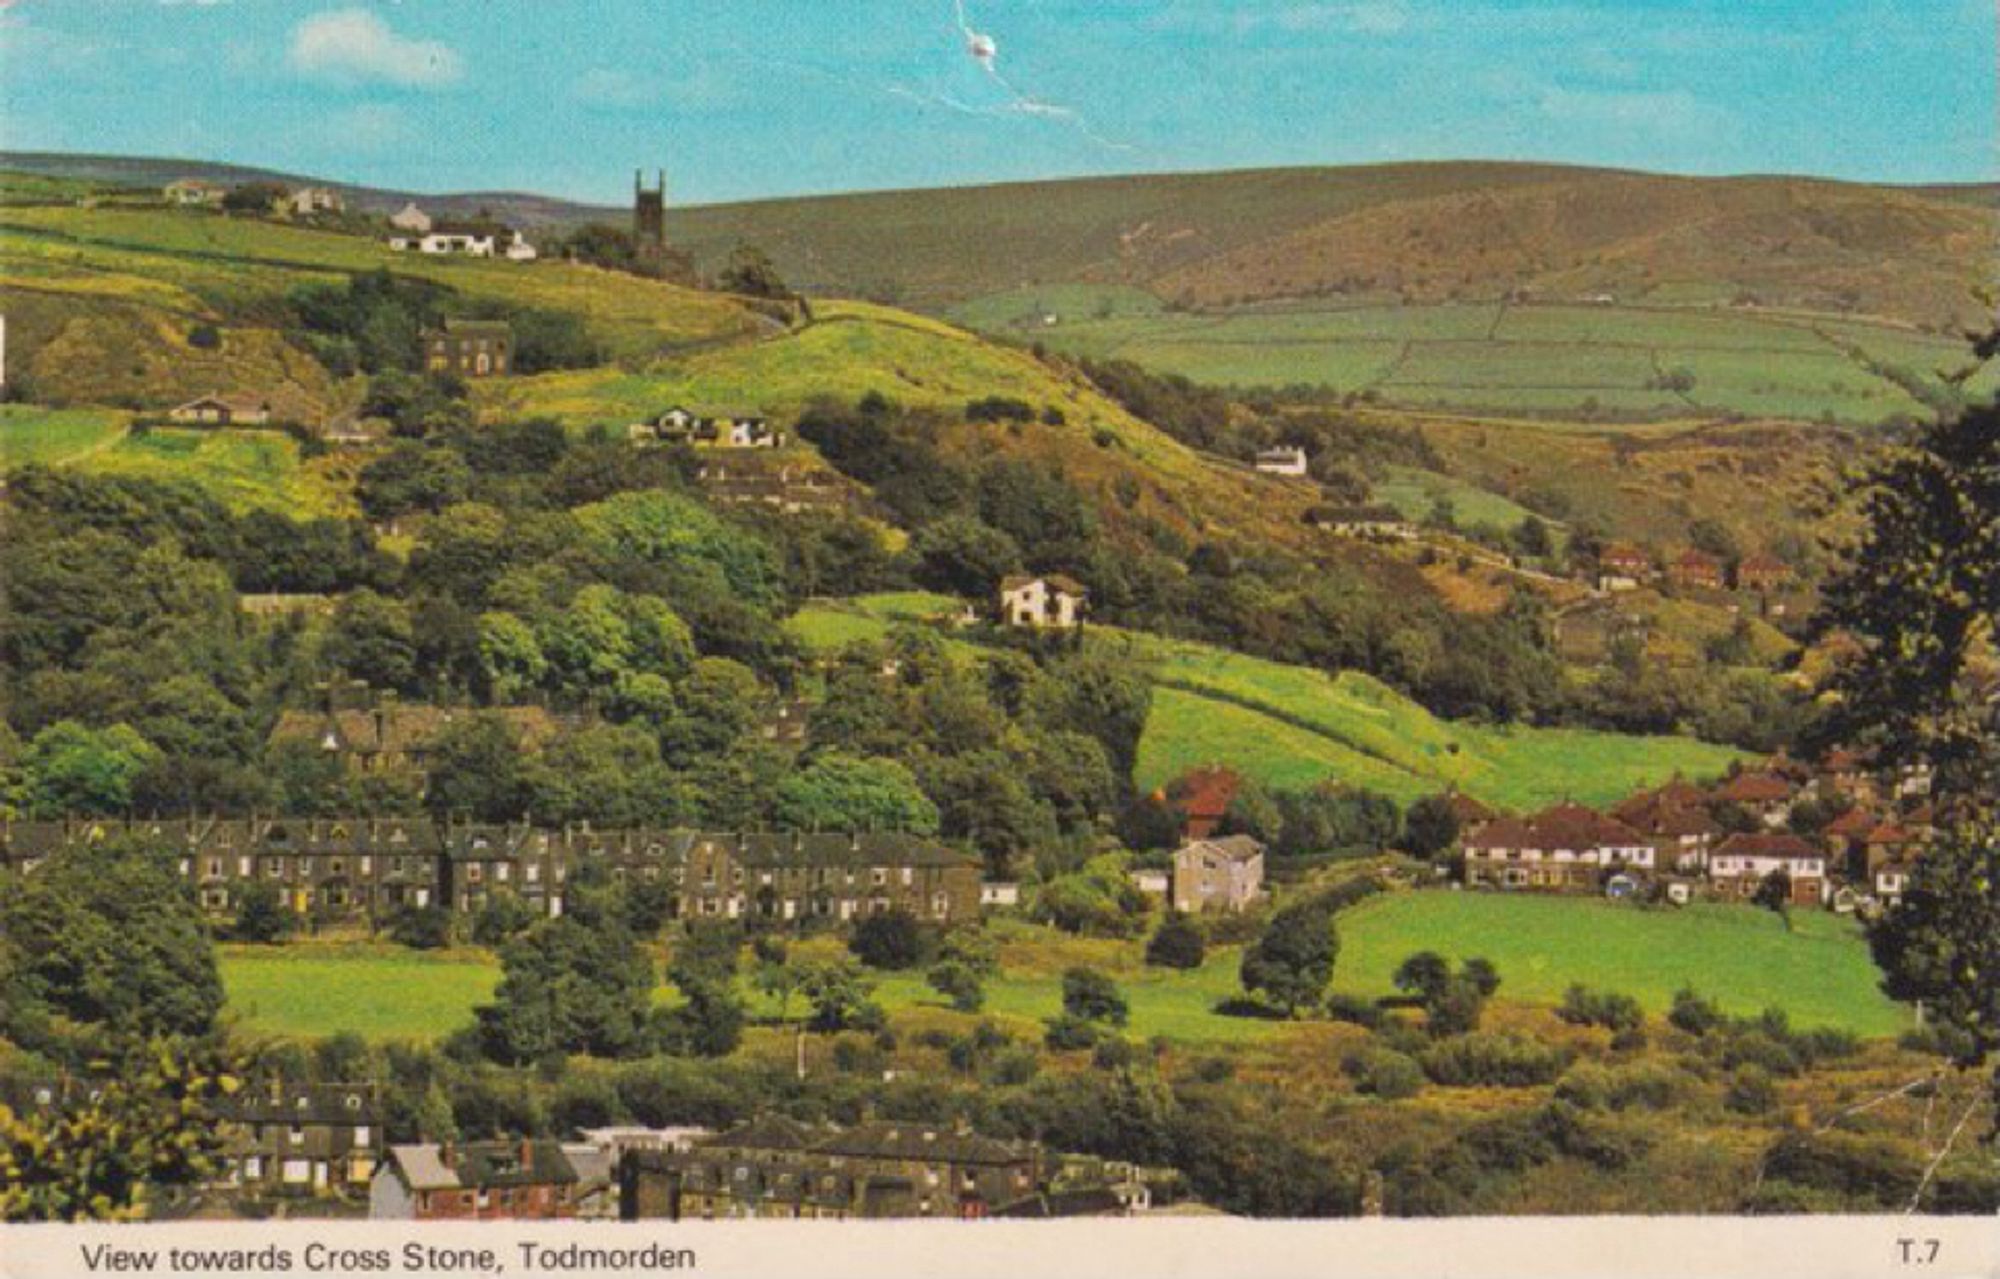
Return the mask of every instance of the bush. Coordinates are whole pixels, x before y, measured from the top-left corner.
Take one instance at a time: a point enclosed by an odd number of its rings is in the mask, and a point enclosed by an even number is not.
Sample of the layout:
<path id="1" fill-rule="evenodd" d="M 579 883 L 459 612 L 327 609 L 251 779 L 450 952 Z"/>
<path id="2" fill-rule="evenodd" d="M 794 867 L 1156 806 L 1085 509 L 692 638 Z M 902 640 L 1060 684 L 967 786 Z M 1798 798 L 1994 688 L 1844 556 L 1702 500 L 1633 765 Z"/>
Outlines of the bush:
<path id="1" fill-rule="evenodd" d="M 1127 1002 L 1110 978 L 1096 970 L 1085 967 L 1073 967 L 1062 974 L 1064 1016 L 1091 1022 L 1104 1022 L 1118 1026 L 1126 1024 L 1129 1014 Z"/>
<path id="2" fill-rule="evenodd" d="M 1417 1062 L 1405 1054 L 1378 1047 L 1370 1047 L 1349 1055 L 1342 1063 L 1343 1071 L 1354 1081 L 1358 1091 L 1387 1100 L 1397 1100 L 1413 1096 L 1420 1092 L 1425 1082 L 1424 1072 Z"/>
<path id="3" fill-rule="evenodd" d="M 191 348 L 209 351 L 219 349 L 222 344 L 222 335 L 215 325 L 199 322 L 188 331 L 187 342 Z"/>
<path id="4" fill-rule="evenodd" d="M 437 949 L 448 945 L 451 939 L 452 919 L 446 911 L 437 907 L 404 907 L 391 919 L 387 931 L 392 941 L 416 949 Z"/>
<path id="5" fill-rule="evenodd" d="M 919 921 L 909 912 L 899 909 L 866 916 L 855 925 L 849 943 L 851 952 L 869 967 L 885 970 L 905 970 L 916 966 L 925 960 L 929 942 Z"/>
<path id="6" fill-rule="evenodd" d="M 1098 1041 L 1099 1031 L 1094 1023 L 1067 1014 L 1047 1021 L 1044 1043 L 1051 1051 L 1072 1051 L 1093 1048 Z"/>
<path id="7" fill-rule="evenodd" d="M 1198 969 L 1205 960 L 1205 948 L 1201 932 L 1192 920 L 1183 913 L 1175 911 L 1168 913 L 1148 944 L 1145 955 L 1147 965 L 1185 970 Z"/>
<path id="8" fill-rule="evenodd" d="M 1003 421 L 1023 423 L 1034 421 L 1036 414 L 1032 405 L 1019 399 L 1010 397 L 993 396 L 971 401 L 966 406 L 965 417 L 968 422 L 998 422 Z"/>
<path id="9" fill-rule="evenodd" d="M 1327 997 L 1324 1004 L 1327 1014 L 1331 1019 L 1358 1025 L 1373 1030 L 1381 1028 L 1388 1019 L 1388 1013 L 1373 1000 L 1342 993 L 1333 993 Z"/>
<path id="10" fill-rule="evenodd" d="M 1137 1057 L 1137 1052 L 1131 1042 L 1121 1037 L 1107 1036 L 1098 1042 L 1093 1052 L 1093 1066 L 1101 1070 L 1121 1070 L 1131 1068 Z"/>
<path id="11" fill-rule="evenodd" d="M 1717 1007 L 1690 988 L 1683 988 L 1675 995 L 1668 1019 L 1673 1026 L 1696 1037 L 1703 1037 L 1724 1024 L 1727 1020 Z"/>
<path id="12" fill-rule="evenodd" d="M 1558 1077 L 1568 1063 L 1568 1054 L 1513 1033 L 1473 1033 L 1440 1042 L 1427 1049 L 1420 1058 L 1424 1071 L 1434 1082 L 1447 1086 L 1485 1086 L 1526 1087 L 1550 1083 Z"/>
<path id="13" fill-rule="evenodd" d="M 1678 1103 L 1686 1089 L 1687 1077 L 1672 1067 L 1652 1062 L 1643 1062 L 1621 1067 L 1606 1067 L 1597 1063 L 1583 1062 L 1572 1067 L 1557 1083 L 1554 1096 L 1582 1109 L 1605 1110 L 1668 1110 Z"/>
<path id="14" fill-rule="evenodd" d="M 1971 1060 L 1977 1052 L 1976 1042 L 1968 1032 L 1944 1023 L 1934 1023 L 1905 1033 L 1898 1038 L 1899 1046 L 1907 1050 L 1940 1056 L 1955 1061 Z"/>
<path id="15" fill-rule="evenodd" d="M 1579 984 L 1573 984 L 1567 990 L 1562 1004 L 1557 1010 L 1557 1016 L 1565 1022 L 1576 1025 L 1598 1026 L 1620 1033 L 1636 1030 L 1643 1024 L 1643 1013 L 1636 999 L 1624 994 L 1595 992 Z"/>
<path id="16" fill-rule="evenodd" d="M 1779 1099 L 1776 1087 L 1769 1072 L 1757 1065 L 1743 1065 L 1736 1070 L 1725 1093 L 1724 1103 L 1729 1110 L 1746 1115 L 1765 1115 L 1776 1109 Z"/>

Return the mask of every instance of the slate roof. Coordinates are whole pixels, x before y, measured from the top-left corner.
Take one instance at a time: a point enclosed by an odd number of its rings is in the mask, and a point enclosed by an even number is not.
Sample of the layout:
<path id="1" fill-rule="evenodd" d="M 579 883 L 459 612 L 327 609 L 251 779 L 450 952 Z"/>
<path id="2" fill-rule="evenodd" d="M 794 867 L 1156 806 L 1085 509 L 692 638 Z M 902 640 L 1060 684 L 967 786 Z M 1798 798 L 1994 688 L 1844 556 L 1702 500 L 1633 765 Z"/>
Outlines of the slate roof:
<path id="1" fill-rule="evenodd" d="M 956 1164 L 1012 1165 L 1031 1158 L 1030 1153 L 1021 1147 L 972 1132 L 937 1126 L 893 1121 L 871 1121 L 858 1124 L 820 1139 L 811 1148 L 816 1153 L 858 1158 L 870 1158 L 919 1162 L 946 1162 Z"/>
<path id="2" fill-rule="evenodd" d="M 1251 861 L 1265 852 L 1265 846 L 1255 839 L 1246 835 L 1233 835 L 1221 838 L 1193 841 L 1183 846 L 1176 854 L 1192 852 L 1216 856 L 1228 861 Z"/>
<path id="3" fill-rule="evenodd" d="M 561 1145 L 552 1141 L 497 1141 L 469 1143 L 448 1147 L 437 1144 L 391 1145 L 390 1158 L 412 1190 L 423 1190 L 571 1184 L 581 1179 Z M 524 1148 L 529 1158 L 522 1159 Z"/>
<path id="4" fill-rule="evenodd" d="M 278 1086 L 275 1093 L 270 1085 L 252 1083 L 217 1106 L 223 1116 L 244 1123 L 314 1125 L 379 1125 L 382 1108 L 378 1089 L 372 1084 L 321 1083 Z"/>

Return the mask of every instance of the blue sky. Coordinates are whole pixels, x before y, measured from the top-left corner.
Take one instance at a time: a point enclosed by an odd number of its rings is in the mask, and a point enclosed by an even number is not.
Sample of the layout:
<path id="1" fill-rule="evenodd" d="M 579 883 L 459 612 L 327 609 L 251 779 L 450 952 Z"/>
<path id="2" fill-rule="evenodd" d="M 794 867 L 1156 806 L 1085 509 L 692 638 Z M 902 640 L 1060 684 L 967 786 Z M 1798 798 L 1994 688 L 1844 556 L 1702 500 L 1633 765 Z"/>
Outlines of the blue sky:
<path id="1" fill-rule="evenodd" d="M 676 201 L 1124 172 L 1463 158 L 1540 159 L 1690 173 L 1792 172 L 1881 181 L 1992 180 L 1996 164 L 1996 15 L 1989 0 L 967 0 L 963 27 L 952 0 L 400 0 L 0 0 L 0 147 L 213 158 L 411 190 L 528 189 L 585 199 L 624 200 L 634 166 L 667 167 Z M 968 30 L 991 37 L 991 69 L 972 54 Z"/>

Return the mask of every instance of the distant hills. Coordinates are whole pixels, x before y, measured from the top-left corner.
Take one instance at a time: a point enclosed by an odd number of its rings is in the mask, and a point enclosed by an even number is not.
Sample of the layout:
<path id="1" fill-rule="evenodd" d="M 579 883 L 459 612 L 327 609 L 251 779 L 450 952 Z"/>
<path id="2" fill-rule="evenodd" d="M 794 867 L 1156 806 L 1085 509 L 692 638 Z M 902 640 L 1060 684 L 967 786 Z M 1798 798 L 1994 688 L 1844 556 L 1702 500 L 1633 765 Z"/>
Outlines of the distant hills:
<path id="1" fill-rule="evenodd" d="M 1740 302 L 1885 318 L 1936 329 L 1978 320 L 1974 287 L 1992 278 L 1997 188 L 1987 185 L 1904 188 L 1791 177 L 1692 178 L 1541 164 L 1462 162 L 1114 177 L 796 198 L 669 209 L 669 234 L 709 264 L 743 241 L 769 251 L 787 278 L 809 291 L 858 295 L 938 313 L 986 294 L 1042 285 L 1080 282 L 1134 286 L 1177 306 L 1236 308 L 1289 299 L 1390 297 L 1417 302 L 1495 298 L 1509 294 L 1667 304 Z M 487 211 L 519 223 L 544 226 L 626 218 L 625 210 L 521 192 L 419 193 L 332 183 L 361 208 L 387 210 L 413 198 L 444 213 Z M 320 179 L 269 170 L 175 159 L 7 153 L 0 167 L 153 186 L 181 176 L 302 183 Z"/>

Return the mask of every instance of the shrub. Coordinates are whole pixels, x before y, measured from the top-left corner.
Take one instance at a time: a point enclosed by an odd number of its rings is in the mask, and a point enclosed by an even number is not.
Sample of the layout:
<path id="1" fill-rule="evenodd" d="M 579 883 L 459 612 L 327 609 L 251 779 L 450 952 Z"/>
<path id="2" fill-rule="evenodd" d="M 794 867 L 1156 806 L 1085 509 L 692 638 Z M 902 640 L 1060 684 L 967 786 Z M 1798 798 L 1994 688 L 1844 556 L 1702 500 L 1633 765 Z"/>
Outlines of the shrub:
<path id="1" fill-rule="evenodd" d="M 1468 1034 L 1440 1042 L 1427 1049 L 1420 1059 L 1425 1073 L 1435 1082 L 1447 1086 L 1492 1086 L 1523 1087 L 1547 1084 L 1556 1079 L 1568 1063 L 1567 1054 L 1511 1032 Z"/>
<path id="2" fill-rule="evenodd" d="M 851 952 L 869 967 L 886 970 L 902 970 L 917 966 L 926 956 L 928 940 L 919 921 L 909 912 L 898 909 L 866 916 L 855 925 L 849 943 Z"/>
<path id="3" fill-rule="evenodd" d="M 222 341 L 221 333 L 216 326 L 206 323 L 198 323 L 190 329 L 187 338 L 188 345 L 195 349 L 212 351 L 220 348 Z"/>
<path id="4" fill-rule="evenodd" d="M 1016 398 L 992 396 L 968 402 L 965 413 L 966 420 L 970 422 L 1032 422 L 1036 415 L 1033 405 Z"/>
<path id="5" fill-rule="evenodd" d="M 1064 1013 L 1066 1017 L 1121 1026 L 1127 1022 L 1129 1011 L 1126 1001 L 1110 978 L 1096 970 L 1085 967 L 1074 967 L 1064 972 L 1062 981 Z"/>
<path id="6" fill-rule="evenodd" d="M 1668 1019 L 1673 1026 L 1694 1036 L 1703 1037 L 1724 1024 L 1726 1019 L 1717 1007 L 1690 988 L 1684 988 L 1675 995 Z"/>
<path id="7" fill-rule="evenodd" d="M 1350 1023 L 1373 1030 L 1382 1027 L 1388 1019 L 1388 1014 L 1373 1000 L 1342 993 L 1333 993 L 1328 996 L 1324 1004 L 1327 1014 L 1331 1019 Z"/>
<path id="8" fill-rule="evenodd" d="M 1093 1065 L 1099 1070 L 1118 1070 L 1127 1069 L 1136 1061 L 1137 1053 L 1131 1042 L 1121 1037 L 1108 1036 L 1099 1040 L 1093 1052 Z"/>
<path id="9" fill-rule="evenodd" d="M 1576 1025 L 1599 1026 L 1618 1033 L 1638 1029 L 1643 1024 L 1643 1014 L 1637 1001 L 1628 995 L 1596 992 L 1579 984 L 1573 984 L 1567 990 L 1562 1004 L 1557 1010 L 1557 1016 L 1565 1022 Z"/>
<path id="10" fill-rule="evenodd" d="M 1030 1045 L 1016 1045 L 1000 1052 L 993 1060 L 987 1076 L 991 1083 L 1003 1086 L 1020 1086 L 1033 1080 L 1039 1071 L 1039 1057 Z"/>
<path id="11" fill-rule="evenodd" d="M 1944 1023 L 1934 1023 L 1905 1033 L 1898 1038 L 1899 1046 L 1907 1050 L 1937 1055 L 1955 1061 L 1970 1060 L 1977 1050 L 1975 1041 L 1967 1032 Z"/>
<path id="12" fill-rule="evenodd" d="M 1176 911 L 1167 914 L 1146 948 L 1145 961 L 1148 965 L 1186 970 L 1198 969 L 1206 957 L 1201 931 L 1187 915 Z"/>
<path id="13" fill-rule="evenodd" d="M 1072 1051 L 1092 1048 L 1097 1042 L 1100 1033 L 1094 1023 L 1066 1014 L 1049 1020 L 1046 1025 L 1045 1044 L 1051 1051 Z"/>
<path id="14" fill-rule="evenodd" d="M 448 912 L 436 907 L 406 907 L 398 912 L 389 923 L 387 932 L 396 943 L 416 949 L 437 949 L 447 945 L 451 937 L 452 920 Z"/>
<path id="15" fill-rule="evenodd" d="M 1424 1071 L 1416 1061 L 1402 1053 L 1376 1047 L 1370 1047 L 1350 1054 L 1342 1063 L 1343 1071 L 1354 1081 L 1358 1091 L 1388 1100 L 1397 1100 L 1413 1096 L 1420 1092 L 1425 1082 Z"/>
<path id="16" fill-rule="evenodd" d="M 1729 1110 L 1746 1115 L 1765 1115 L 1776 1109 L 1778 1102 L 1777 1090 L 1769 1072 L 1755 1065 L 1744 1065 L 1736 1070 L 1725 1093 L 1724 1102 Z"/>

